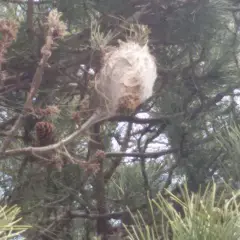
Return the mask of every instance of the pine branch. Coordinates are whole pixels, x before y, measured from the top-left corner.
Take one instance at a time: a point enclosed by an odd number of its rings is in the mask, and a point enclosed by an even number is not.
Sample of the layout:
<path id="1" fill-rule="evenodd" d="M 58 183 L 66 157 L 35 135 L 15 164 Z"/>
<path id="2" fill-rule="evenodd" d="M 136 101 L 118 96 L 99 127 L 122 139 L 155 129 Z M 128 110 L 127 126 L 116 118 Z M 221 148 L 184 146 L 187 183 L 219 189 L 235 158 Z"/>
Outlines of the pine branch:
<path id="1" fill-rule="evenodd" d="M 42 81 L 42 78 L 46 64 L 52 53 L 52 47 L 56 38 L 55 36 L 56 34 L 59 38 L 63 36 L 65 32 L 65 25 L 58 19 L 61 15 L 57 12 L 53 10 L 49 13 L 48 20 L 47 25 L 48 23 L 48 32 L 45 43 L 41 50 L 42 57 L 39 64 L 32 81 L 31 87 L 29 92 L 22 112 L 19 116 L 17 120 L 12 128 L 9 132 L 8 136 L 4 141 L 0 152 L 3 153 L 8 147 L 10 143 L 13 139 L 13 137 L 22 124 L 24 117 L 24 116 L 29 113 L 27 112 L 32 110 L 32 100 L 39 88 Z M 29 0 L 29 4 L 30 3 L 32 2 Z"/>
<path id="2" fill-rule="evenodd" d="M 124 156 L 118 156 L 115 160 L 111 165 L 109 169 L 105 172 L 104 177 L 105 183 L 109 180 L 110 180 L 116 169 L 120 164 L 122 160 L 122 157 Z M 131 135 L 130 136 L 132 129 L 132 124 L 130 124 L 132 123 L 128 124 L 128 127 L 125 135 L 123 139 L 123 143 L 121 147 L 121 151 L 124 152 L 127 150 L 129 142 Z"/>
<path id="3" fill-rule="evenodd" d="M 1 158 L 7 156 L 11 156 L 21 154 L 29 154 L 32 152 L 36 152 L 41 153 L 56 149 L 67 144 L 71 142 L 77 137 L 85 131 L 95 124 L 105 120 L 108 120 L 113 118 L 113 116 L 109 116 L 102 112 L 96 112 L 96 113 L 92 115 L 88 121 L 83 124 L 81 128 L 62 140 L 57 143 L 43 147 L 30 147 L 18 149 L 11 150 L 7 151 L 3 154 L 3 151 L 1 152 L 2 154 Z M 152 153 L 147 153 L 143 154 L 137 153 L 109 153 L 108 157 L 119 157 L 123 156 L 130 157 L 150 157 L 148 158 L 161 156 L 161 152 L 154 152 Z M 229 91 L 229 89 L 221 93 L 218 93 L 215 97 L 211 99 L 205 104 L 205 108 L 209 108 L 213 105 L 220 101 Z M 197 117 L 199 113 L 201 113 L 202 109 L 201 106 L 196 108 L 189 114 L 190 116 L 190 120 L 192 120 Z M 170 149 L 165 151 L 170 151 L 170 153 L 172 153 Z M 176 151 L 176 149 L 173 150 Z"/>
<path id="4" fill-rule="evenodd" d="M 117 121 L 118 122 L 128 122 L 138 124 L 157 124 L 168 123 L 172 120 L 170 119 L 177 118 L 185 115 L 184 114 L 182 111 L 181 113 L 177 113 L 172 115 L 168 115 L 151 118 L 141 118 L 133 116 L 119 115 L 114 116 L 109 119 L 108 120 L 108 121 L 113 122 Z"/>

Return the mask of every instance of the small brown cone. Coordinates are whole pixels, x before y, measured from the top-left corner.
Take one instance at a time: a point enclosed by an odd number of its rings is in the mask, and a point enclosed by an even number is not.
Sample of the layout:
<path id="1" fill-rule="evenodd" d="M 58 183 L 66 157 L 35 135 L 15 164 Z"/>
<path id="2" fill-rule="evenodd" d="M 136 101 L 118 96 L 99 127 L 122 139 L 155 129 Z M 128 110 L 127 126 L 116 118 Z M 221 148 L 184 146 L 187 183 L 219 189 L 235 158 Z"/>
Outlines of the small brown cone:
<path id="1" fill-rule="evenodd" d="M 40 146 L 46 146 L 54 143 L 54 125 L 48 122 L 44 122 L 38 122 L 35 127 L 37 138 Z"/>

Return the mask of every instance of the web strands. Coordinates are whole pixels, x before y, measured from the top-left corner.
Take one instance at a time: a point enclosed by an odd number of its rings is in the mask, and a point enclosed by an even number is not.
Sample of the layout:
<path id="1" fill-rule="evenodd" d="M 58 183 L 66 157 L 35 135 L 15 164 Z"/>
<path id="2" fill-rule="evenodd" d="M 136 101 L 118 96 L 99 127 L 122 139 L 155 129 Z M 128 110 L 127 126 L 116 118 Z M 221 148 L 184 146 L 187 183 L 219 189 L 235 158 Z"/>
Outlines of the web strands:
<path id="1" fill-rule="evenodd" d="M 152 95 L 153 87 L 155 81 L 157 77 L 157 70 L 154 57 L 149 52 L 148 45 L 142 46 L 134 42 L 122 42 L 118 48 L 113 48 L 104 55 L 103 60 L 103 65 L 97 78 L 96 85 L 96 89 L 102 99 L 103 103 L 109 112 L 116 112 L 120 108 L 125 108 L 133 110 L 140 104 Z"/>

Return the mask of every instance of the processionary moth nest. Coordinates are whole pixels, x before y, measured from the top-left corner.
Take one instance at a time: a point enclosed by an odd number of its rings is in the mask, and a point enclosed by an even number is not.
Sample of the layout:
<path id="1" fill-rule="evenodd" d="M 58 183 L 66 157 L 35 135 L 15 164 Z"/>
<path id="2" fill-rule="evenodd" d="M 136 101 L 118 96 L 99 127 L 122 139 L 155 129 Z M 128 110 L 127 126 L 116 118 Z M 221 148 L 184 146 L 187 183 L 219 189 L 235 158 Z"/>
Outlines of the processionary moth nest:
<path id="1" fill-rule="evenodd" d="M 104 53 L 102 67 L 96 77 L 96 89 L 100 97 L 101 105 L 107 109 L 110 114 L 116 113 L 118 109 L 123 108 L 133 110 L 135 110 L 137 106 L 143 102 L 152 95 L 154 83 L 157 77 L 157 69 L 154 57 L 150 53 L 147 45 L 141 46 L 135 42 L 130 41 L 126 42 L 120 42 L 118 47 L 112 47 Z"/>
<path id="2" fill-rule="evenodd" d="M 99 102 L 97 102 L 97 107 L 95 111 L 92 115 L 81 127 L 74 135 L 77 135 L 84 131 L 96 123 L 109 118 L 117 114 L 118 110 L 123 109 L 135 110 L 137 106 L 143 102 L 152 95 L 154 83 L 157 77 L 157 69 L 154 57 L 150 53 L 147 45 L 141 47 L 138 43 L 131 41 L 121 42 L 118 47 L 110 47 L 105 49 L 101 63 L 102 66 L 95 79 L 95 86 L 97 94 L 99 98 Z"/>

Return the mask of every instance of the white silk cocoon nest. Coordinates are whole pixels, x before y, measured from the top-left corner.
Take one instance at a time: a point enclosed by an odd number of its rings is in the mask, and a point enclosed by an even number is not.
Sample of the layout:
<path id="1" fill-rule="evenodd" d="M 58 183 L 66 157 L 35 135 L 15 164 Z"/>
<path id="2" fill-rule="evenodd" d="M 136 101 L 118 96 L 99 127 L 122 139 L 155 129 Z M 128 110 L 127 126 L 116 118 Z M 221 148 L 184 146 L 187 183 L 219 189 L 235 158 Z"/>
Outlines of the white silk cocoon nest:
<path id="1" fill-rule="evenodd" d="M 119 47 L 111 47 L 103 56 L 102 68 L 96 78 L 96 88 L 101 100 L 103 100 L 102 104 L 106 107 L 108 111 L 112 113 L 117 111 L 118 109 L 123 108 L 134 110 L 140 104 L 152 95 L 154 83 L 157 77 L 157 69 L 154 57 L 150 54 L 148 46 L 140 46 L 137 42 L 120 42 Z"/>

